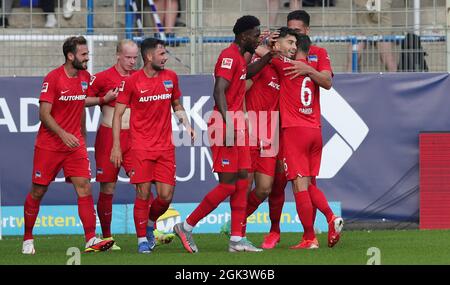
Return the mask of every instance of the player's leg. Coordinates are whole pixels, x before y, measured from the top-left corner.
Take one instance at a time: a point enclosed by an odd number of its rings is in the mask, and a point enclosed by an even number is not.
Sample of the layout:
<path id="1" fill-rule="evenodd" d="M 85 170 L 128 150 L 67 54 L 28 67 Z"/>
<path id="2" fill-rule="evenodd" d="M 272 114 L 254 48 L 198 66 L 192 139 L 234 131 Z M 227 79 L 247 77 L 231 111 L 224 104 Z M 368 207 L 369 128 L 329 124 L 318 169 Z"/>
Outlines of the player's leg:
<path id="1" fill-rule="evenodd" d="M 100 191 L 97 204 L 97 211 L 101 226 L 103 239 L 112 239 L 111 228 L 112 213 L 113 195 L 114 195 L 117 178 L 120 168 L 114 167 L 110 160 L 110 154 L 112 146 L 112 129 L 101 124 L 97 133 L 95 144 L 96 175 L 96 181 L 100 183 Z M 112 250 L 121 250 L 115 243 Z M 123 137 L 121 132 L 121 141 L 124 141 Z"/>
<path id="2" fill-rule="evenodd" d="M 236 147 L 227 147 L 212 145 L 211 148 L 213 159 L 213 171 L 217 172 L 219 177 L 219 184 L 208 193 L 184 222 L 179 223 L 174 226 L 174 231 L 180 239 L 184 247 L 188 252 L 193 253 L 198 252 L 198 249 L 192 237 L 192 231 L 195 226 L 201 219 L 205 217 L 229 196 L 236 191 L 236 187 L 238 164 L 237 159 L 238 153 Z"/>
<path id="3" fill-rule="evenodd" d="M 32 185 L 30 193 L 27 196 L 24 205 L 24 230 L 25 228 L 22 250 L 22 254 L 35 254 L 34 241 L 32 233 L 39 211 L 41 201 L 48 189 L 48 185 L 53 181 L 62 167 L 66 155 L 63 154 L 42 149 L 36 147 L 34 151 L 32 179 Z"/>
<path id="4" fill-rule="evenodd" d="M 173 240 L 174 234 L 165 234 L 156 230 L 156 223 L 159 217 L 165 213 L 169 207 L 173 197 L 174 190 L 174 186 L 172 185 L 156 181 L 156 187 L 157 197 L 153 201 L 150 207 L 149 217 L 146 232 L 147 230 L 147 238 L 150 245 L 154 244 L 154 246 L 169 243 Z"/>
<path id="5" fill-rule="evenodd" d="M 309 194 L 308 190 L 308 186 L 310 183 L 310 177 L 298 177 L 292 181 L 292 185 L 293 189 L 297 212 L 304 229 L 304 232 L 302 240 L 298 245 L 291 247 L 293 249 L 313 249 L 318 248 L 318 243 L 316 239 L 313 224 L 313 208 L 311 200 Z"/>
<path id="6" fill-rule="evenodd" d="M 342 218 L 335 216 L 333 212 L 330 207 L 325 195 L 317 186 L 315 182 L 315 176 L 318 175 L 320 167 L 322 152 L 322 136 L 320 130 L 309 129 L 308 132 L 309 132 L 308 136 L 311 138 L 314 143 L 310 154 L 311 160 L 310 159 L 311 167 L 311 174 L 314 176 L 308 188 L 311 199 L 313 206 L 320 210 L 325 216 L 329 226 L 328 235 L 328 246 L 332 247 L 339 241 L 340 237 L 340 232 L 342 231 L 343 223 Z"/>
<path id="7" fill-rule="evenodd" d="M 151 192 L 151 182 L 142 182 L 136 184 L 136 194 L 133 215 L 134 213 L 134 218 L 136 233 L 138 241 L 138 252 L 146 254 L 150 253 L 153 249 L 154 245 L 150 245 L 147 238 L 147 234 L 146 227 L 148 222 L 149 210 L 151 204 L 153 199 Z"/>
<path id="8" fill-rule="evenodd" d="M 78 197 L 77 201 L 78 205 L 78 213 L 84 229 L 86 245 L 85 248 L 85 252 L 90 252 L 105 251 L 109 249 L 115 242 L 111 240 L 108 241 L 97 238 L 95 233 L 96 223 L 96 217 L 94 205 L 89 178 L 83 177 L 73 176 L 69 176 L 70 179 L 74 187 Z M 67 172 L 65 168 L 66 179 L 67 177 Z"/>
<path id="9" fill-rule="evenodd" d="M 33 183 L 31 189 L 26 198 L 24 206 L 24 228 L 25 230 L 23 239 L 22 254 L 35 254 L 34 241 L 32 232 L 38 215 L 41 201 L 48 189 L 48 185 L 40 185 Z"/>
<path id="10" fill-rule="evenodd" d="M 271 223 L 271 226 L 269 234 L 265 236 L 262 244 L 262 248 L 267 249 L 273 249 L 280 240 L 280 223 L 282 211 L 285 199 L 285 188 L 287 184 L 286 174 L 285 174 L 282 160 L 277 160 L 275 174 L 271 192 L 270 192 L 268 200 L 269 208 L 269 215 Z"/>

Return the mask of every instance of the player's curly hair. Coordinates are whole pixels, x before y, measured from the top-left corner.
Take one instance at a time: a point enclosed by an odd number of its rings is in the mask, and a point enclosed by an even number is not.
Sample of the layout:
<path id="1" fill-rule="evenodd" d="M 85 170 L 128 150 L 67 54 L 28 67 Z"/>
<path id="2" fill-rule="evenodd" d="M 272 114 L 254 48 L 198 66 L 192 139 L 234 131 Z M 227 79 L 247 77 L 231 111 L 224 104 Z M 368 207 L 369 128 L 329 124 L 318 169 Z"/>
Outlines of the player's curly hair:
<path id="1" fill-rule="evenodd" d="M 254 16 L 250 15 L 245 15 L 238 19 L 237 20 L 233 28 L 233 32 L 236 36 L 241 34 L 256 27 L 260 27 L 260 23 L 259 19 Z"/>
<path id="2" fill-rule="evenodd" d="M 74 37 L 70 37 L 65 40 L 63 46 L 63 53 L 65 57 L 66 61 L 69 53 L 75 54 L 77 50 L 77 46 L 80 45 L 87 45 L 87 40 L 82 36 L 72 36 Z"/>

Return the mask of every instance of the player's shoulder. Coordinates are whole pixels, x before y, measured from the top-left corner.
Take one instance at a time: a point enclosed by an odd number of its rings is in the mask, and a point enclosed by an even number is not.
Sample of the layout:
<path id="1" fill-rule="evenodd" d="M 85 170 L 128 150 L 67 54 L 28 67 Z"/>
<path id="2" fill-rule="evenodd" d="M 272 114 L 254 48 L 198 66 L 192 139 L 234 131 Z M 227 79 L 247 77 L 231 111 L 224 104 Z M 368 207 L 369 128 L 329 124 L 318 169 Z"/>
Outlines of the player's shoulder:
<path id="1" fill-rule="evenodd" d="M 63 76 L 64 68 L 65 67 L 61 66 L 59 67 L 54 69 L 48 73 L 45 77 L 44 81 L 55 80 L 55 79 L 59 79 L 62 74 Z"/>
<path id="2" fill-rule="evenodd" d="M 327 55 L 328 53 L 327 49 L 316 45 L 312 45 L 310 46 L 309 55 L 319 55 L 317 56 Z"/>
<path id="3" fill-rule="evenodd" d="M 97 79 L 101 79 L 109 77 L 113 71 L 114 67 L 114 66 L 99 72 L 94 75 Z"/>
<path id="4" fill-rule="evenodd" d="M 168 69 L 165 68 L 162 72 L 161 74 L 160 72 L 161 75 L 169 77 L 177 78 L 178 76 L 176 72 L 174 70 Z"/>

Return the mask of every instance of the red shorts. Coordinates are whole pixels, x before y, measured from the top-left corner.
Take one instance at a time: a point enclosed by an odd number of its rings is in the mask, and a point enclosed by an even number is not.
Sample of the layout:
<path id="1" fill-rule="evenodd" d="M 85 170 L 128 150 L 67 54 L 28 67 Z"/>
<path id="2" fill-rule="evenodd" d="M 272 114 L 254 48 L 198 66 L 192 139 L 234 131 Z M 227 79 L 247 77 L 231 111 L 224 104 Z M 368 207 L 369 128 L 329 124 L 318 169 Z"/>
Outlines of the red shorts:
<path id="1" fill-rule="evenodd" d="M 106 126 L 100 125 L 97 134 L 95 144 L 96 175 L 96 181 L 101 182 L 116 182 L 120 169 L 121 168 L 116 168 L 110 160 L 111 151 L 113 143 L 112 129 Z M 131 169 L 131 163 L 130 134 L 130 130 L 121 130 L 120 138 L 122 154 L 122 166 L 127 174 L 128 174 Z"/>
<path id="2" fill-rule="evenodd" d="M 48 186 L 55 179 L 59 171 L 63 168 L 65 177 L 67 182 L 70 182 L 70 177 L 84 177 L 90 180 L 91 176 L 90 163 L 88 156 L 86 147 L 80 147 L 71 152 L 58 152 L 35 147 L 33 163 L 32 182 L 36 184 Z"/>
<path id="3" fill-rule="evenodd" d="M 175 151 L 173 148 L 168 150 L 159 151 L 131 150 L 132 166 L 130 173 L 130 182 L 133 184 L 149 182 L 159 182 L 175 186 L 176 176 Z"/>
<path id="4" fill-rule="evenodd" d="M 215 137 L 220 138 L 219 144 L 223 142 L 222 136 L 224 133 L 224 129 L 220 128 L 214 128 L 208 127 L 211 149 L 213 160 L 213 172 L 222 173 L 236 173 L 240 170 L 247 170 L 251 169 L 251 160 L 248 130 L 235 130 L 235 146 L 229 146 L 217 145 L 214 141 Z"/>
<path id="5" fill-rule="evenodd" d="M 295 179 L 299 176 L 304 177 L 310 176 L 314 177 L 319 175 L 322 152 L 322 136 L 321 129 L 302 127 L 290 127 L 283 130 L 283 159 L 286 176 L 289 181 Z"/>
<path id="6" fill-rule="evenodd" d="M 260 149 L 256 148 L 251 148 L 250 152 L 251 154 L 251 158 L 252 166 L 250 170 L 248 171 L 251 173 L 258 172 L 269 176 L 274 177 L 275 173 L 277 157 L 262 157 L 261 154 Z"/>

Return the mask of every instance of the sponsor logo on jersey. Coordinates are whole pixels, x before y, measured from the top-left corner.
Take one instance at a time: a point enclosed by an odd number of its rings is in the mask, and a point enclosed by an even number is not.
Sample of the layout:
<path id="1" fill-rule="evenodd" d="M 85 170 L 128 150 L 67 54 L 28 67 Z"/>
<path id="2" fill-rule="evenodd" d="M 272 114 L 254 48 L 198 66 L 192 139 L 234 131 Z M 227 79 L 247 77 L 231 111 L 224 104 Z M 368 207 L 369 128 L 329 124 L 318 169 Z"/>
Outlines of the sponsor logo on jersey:
<path id="1" fill-rule="evenodd" d="M 268 85 L 268 86 L 277 89 L 275 90 L 280 90 L 280 84 L 274 83 L 276 82 L 271 81 Z"/>
<path id="2" fill-rule="evenodd" d="M 66 96 L 62 95 L 57 99 L 60 101 L 72 101 L 85 100 L 86 96 L 87 95 L 72 95 Z"/>
<path id="3" fill-rule="evenodd" d="M 48 91 L 48 82 L 44 82 L 42 86 L 41 93 L 44 93 Z"/>
<path id="4" fill-rule="evenodd" d="M 232 68 L 233 60 L 232 58 L 224 58 L 222 59 L 221 68 L 231 69 Z"/>
<path id="5" fill-rule="evenodd" d="M 169 93 L 165 94 L 153 95 L 141 97 L 139 98 L 139 102 L 149 102 L 153 101 L 164 100 L 171 99 L 172 95 L 171 93 Z"/>

